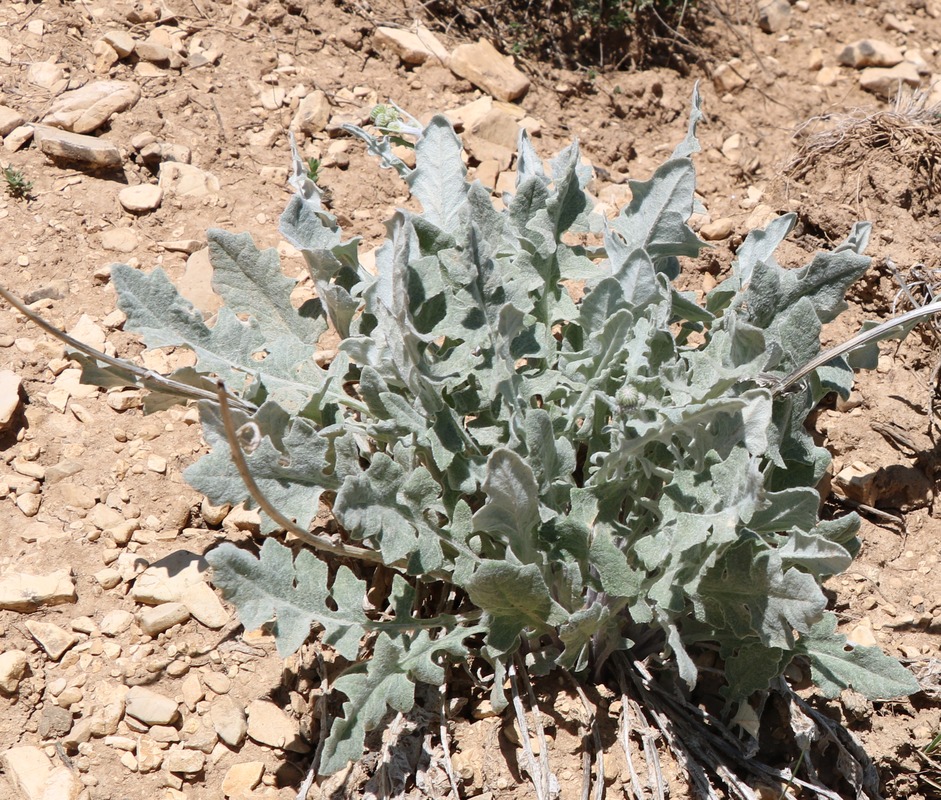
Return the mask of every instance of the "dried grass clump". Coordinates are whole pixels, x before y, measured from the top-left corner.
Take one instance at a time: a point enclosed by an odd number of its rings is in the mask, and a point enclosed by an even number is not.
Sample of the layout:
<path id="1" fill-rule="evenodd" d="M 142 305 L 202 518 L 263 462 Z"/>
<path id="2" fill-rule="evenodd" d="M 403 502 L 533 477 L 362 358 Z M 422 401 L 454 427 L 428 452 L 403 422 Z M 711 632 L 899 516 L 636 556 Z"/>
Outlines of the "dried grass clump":
<path id="1" fill-rule="evenodd" d="M 941 103 L 928 105 L 928 93 L 918 92 L 905 97 L 898 95 L 893 109 L 871 113 L 857 109 L 845 115 L 830 115 L 812 118 L 798 129 L 798 135 L 819 123 L 832 122 L 830 127 L 811 134 L 802 142 L 797 153 L 785 167 L 785 175 L 791 179 L 802 179 L 823 162 L 844 172 L 847 177 L 855 170 L 857 187 L 862 183 L 861 178 L 871 173 L 874 163 L 890 164 L 909 171 L 913 184 L 909 188 L 913 193 L 922 197 L 935 194 L 941 187 Z"/>

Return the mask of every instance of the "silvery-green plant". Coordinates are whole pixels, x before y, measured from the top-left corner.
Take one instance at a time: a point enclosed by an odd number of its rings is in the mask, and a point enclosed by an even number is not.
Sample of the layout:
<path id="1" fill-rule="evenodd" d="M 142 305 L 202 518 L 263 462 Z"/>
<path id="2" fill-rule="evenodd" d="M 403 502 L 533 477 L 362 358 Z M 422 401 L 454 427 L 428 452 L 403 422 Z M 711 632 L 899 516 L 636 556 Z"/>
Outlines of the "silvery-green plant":
<path id="1" fill-rule="evenodd" d="M 559 667 L 599 676 L 612 653 L 661 657 L 692 690 L 700 676 L 692 654 L 705 645 L 719 650 L 728 712 L 768 687 L 796 657 L 809 661 L 814 681 L 828 697 L 850 686 L 871 697 L 901 696 L 919 689 L 910 673 L 878 649 L 847 645 L 820 587 L 824 578 L 846 570 L 858 548 L 856 515 L 821 520 L 817 487 L 831 459 L 803 427 L 807 416 L 825 393 L 848 394 L 855 373 L 843 356 L 829 361 L 786 390 L 781 380 L 820 354 L 820 327 L 840 315 L 847 286 L 867 269 L 868 224 L 858 224 L 843 243 L 797 270 L 780 267 L 773 253 L 795 223 L 790 214 L 747 236 L 727 277 L 700 302 L 673 287 L 683 257 L 696 257 L 703 244 L 686 224 L 693 211 L 699 99 L 695 93 L 689 133 L 649 181 L 631 183 L 632 200 L 611 223 L 594 217 L 577 143 L 556 156 L 548 173 L 524 132 L 519 139 L 516 188 L 497 211 L 486 188 L 466 180 L 459 139 L 443 116 L 418 131 L 413 169 L 392 154 L 389 138 L 354 130 L 377 156 L 401 174 L 423 210 L 396 212 L 372 272 L 359 261 L 359 239 L 345 239 L 298 156 L 280 231 L 305 258 L 318 298 L 295 309 L 275 250 L 258 250 L 248 235 L 209 231 L 214 287 L 226 302 L 211 328 L 162 273 L 115 266 L 111 274 L 128 325 L 151 347 L 189 347 L 197 365 L 163 380 L 145 376 L 153 409 L 179 398 L 174 386 L 199 397 L 203 431 L 212 451 L 185 472 L 187 481 L 218 505 L 264 498 L 263 534 L 288 526 L 312 546 L 297 553 L 269 536 L 257 555 L 227 543 L 209 553 L 215 580 L 249 629 L 270 622 L 281 655 L 295 652 L 314 630 L 351 666 L 332 686 L 347 699 L 326 740 L 319 771 L 330 774 L 363 754 L 365 733 L 381 725 L 389 710 L 409 711 L 418 683 L 440 685 L 447 665 L 480 658 L 492 665 L 492 701 L 501 709 L 507 665 L 520 652 L 535 673 Z M 393 571 L 389 595 L 377 602 L 347 563 L 357 558 Z M 86 359 L 86 377 L 99 383 L 141 381 L 112 364 Z M 341 340 L 326 369 L 317 360 L 318 342 L 329 327 Z M 308 531 L 322 506 L 332 510 L 340 535 Z M 214 400 L 214 379 L 224 384 L 229 402 Z"/>

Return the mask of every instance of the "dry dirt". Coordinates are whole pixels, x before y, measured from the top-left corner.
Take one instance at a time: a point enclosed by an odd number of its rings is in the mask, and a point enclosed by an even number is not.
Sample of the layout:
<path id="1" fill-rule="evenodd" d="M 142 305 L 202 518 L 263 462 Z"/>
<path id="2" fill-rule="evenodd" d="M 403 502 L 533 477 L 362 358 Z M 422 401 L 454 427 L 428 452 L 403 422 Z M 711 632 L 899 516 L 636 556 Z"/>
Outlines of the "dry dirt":
<path id="1" fill-rule="evenodd" d="M 76 600 L 31 611 L 0 610 L 0 649 L 25 651 L 29 663 L 17 689 L 0 697 L 0 752 L 27 744 L 44 748 L 54 765 L 68 765 L 88 800 L 222 798 L 224 777 L 234 765 L 260 761 L 264 778 L 246 797 L 295 798 L 307 769 L 307 756 L 246 739 L 232 748 L 217 740 L 209 709 L 225 695 L 240 707 L 268 698 L 313 739 L 311 683 L 277 658 L 270 637 L 238 628 L 230 608 L 223 628 L 210 628 L 192 619 L 152 637 L 144 633 L 132 589 L 139 569 L 175 551 L 206 552 L 227 532 L 180 475 L 204 448 L 193 414 L 179 408 L 145 417 L 138 406 L 117 411 L 104 392 L 67 387 L 63 347 L 6 307 L 0 312 L 0 367 L 22 376 L 23 409 L 0 443 L 0 576 L 68 571 L 74 578 Z M 390 97 L 417 116 L 466 104 L 482 93 L 438 63 L 409 68 L 373 46 L 375 24 L 408 25 L 414 13 L 403 8 L 274 0 L 248 16 L 217 0 L 172 0 L 134 5 L 91 0 L 35 3 L 0 3 L 0 38 L 12 43 L 9 64 L 0 56 L 0 103 L 37 122 L 52 104 L 54 91 L 29 81 L 30 65 L 47 60 L 65 66 L 70 88 L 105 77 L 137 83 L 142 99 L 95 134 L 121 148 L 123 167 L 104 173 L 48 160 L 34 145 L 0 155 L 34 184 L 29 200 L 0 194 L 0 281 L 65 330 L 99 328 L 117 353 L 132 358 L 142 351 L 134 336 L 123 331 L 106 267 L 117 260 L 183 277 L 188 255 L 161 243 L 194 240 L 203 246 L 207 227 L 251 232 L 259 246 L 279 246 L 275 223 L 290 193 L 283 180 L 290 156 L 286 130 L 302 87 L 325 91 L 334 113 L 361 115 L 377 100 Z M 793 7 L 789 29 L 765 34 L 742 8 L 711 8 L 699 16 L 696 44 L 676 48 L 688 66 L 685 75 L 671 71 L 570 73 L 530 64 L 534 85 L 519 104 L 541 125 L 535 144 L 547 156 L 577 136 L 599 173 L 591 188 L 612 210 L 629 199 L 626 178 L 645 179 L 683 134 L 693 82 L 701 79 L 707 119 L 700 129 L 699 191 L 712 221 L 730 219 L 732 233 L 683 271 L 686 288 L 706 289 L 725 271 L 746 231 L 778 212 L 798 211 L 799 225 L 778 256 L 782 264 L 800 266 L 816 248 L 839 242 L 857 218 L 873 220 L 872 271 L 852 292 L 850 311 L 827 335 L 833 341 L 890 312 L 900 287 L 886 258 L 913 283 L 912 268 L 938 286 L 939 208 L 929 199 L 913 202 L 921 177 L 877 146 L 847 165 L 817 158 L 801 179 L 785 179 L 784 168 L 808 133 L 828 123 L 806 121 L 861 108 L 868 114 L 889 106 L 860 88 L 856 69 L 836 66 L 839 46 L 866 36 L 919 50 L 929 69 L 941 69 L 941 7 L 931 0 L 877 4 L 802 0 Z M 862 472 L 879 470 L 877 512 L 863 511 L 862 549 L 856 564 L 830 586 L 842 629 L 859 641 L 873 640 L 924 676 L 937 663 L 941 618 L 938 570 L 941 512 L 935 502 L 939 464 L 936 368 L 941 354 L 938 339 L 927 330 L 898 345 L 884 346 L 878 369 L 862 375 L 851 403 L 820 409 L 815 428 L 834 455 L 835 473 L 860 461 Z M 848 722 L 879 766 L 888 798 L 941 797 L 941 775 L 918 753 L 941 729 L 938 694 L 875 705 L 854 716 L 839 701 L 821 704 Z M 353 143 L 323 133 L 301 143 L 304 156 L 322 156 L 321 180 L 345 229 L 376 245 L 390 210 L 408 200 L 403 187 Z M 497 719 L 474 721 L 467 709 L 452 720 L 453 743 L 470 769 L 466 796 L 529 797 Z M 137 215 L 124 211 L 117 195 L 126 186 L 157 181 L 134 145 L 143 134 L 192 149 L 192 163 L 216 176 L 219 185 L 192 197 L 167 192 L 157 210 Z M 178 36 L 184 50 L 217 48 L 217 61 L 174 69 L 120 59 L 109 65 L 94 47 L 107 30 L 124 30 L 143 40 L 159 26 Z M 125 686 L 143 686 L 179 702 L 179 720 L 154 732 L 127 715 L 107 721 L 108 701 Z M 582 780 L 578 741 L 559 726 L 556 751 L 563 798 L 578 796 Z M 25 625 L 53 622 L 75 641 L 58 660 L 46 653 Z M 719 93 L 710 78 L 715 69 L 735 57 L 746 85 Z M 204 764 L 194 772 L 170 772 L 183 748 Z M 281 107 L 264 108 L 259 91 L 284 88 Z M 608 794 L 616 797 L 625 778 L 614 759 Z M 303 263 L 286 249 L 285 272 L 302 276 Z M 184 356 L 173 352 L 147 365 L 176 367 Z M 23 796 L 0 774 L 0 798 Z M 900 30 L 885 26 L 886 12 L 898 17 Z M 834 496 L 832 510 L 848 507 Z"/>

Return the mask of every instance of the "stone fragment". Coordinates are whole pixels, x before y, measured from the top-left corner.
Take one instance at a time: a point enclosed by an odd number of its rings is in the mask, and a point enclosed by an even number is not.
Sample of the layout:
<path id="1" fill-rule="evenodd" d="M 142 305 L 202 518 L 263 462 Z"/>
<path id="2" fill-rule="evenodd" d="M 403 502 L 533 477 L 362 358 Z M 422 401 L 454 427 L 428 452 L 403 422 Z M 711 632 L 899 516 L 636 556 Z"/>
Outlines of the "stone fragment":
<path id="1" fill-rule="evenodd" d="M 449 58 L 448 51 L 432 32 L 422 25 L 415 31 L 380 26 L 375 29 L 374 42 L 377 48 L 393 52 L 405 65 L 416 66 L 424 63 L 430 59 L 438 59 L 441 63 L 447 65 Z"/>
<path id="2" fill-rule="evenodd" d="M 134 686 L 128 690 L 125 701 L 125 708 L 126 714 L 147 725 L 170 725 L 178 719 L 179 713 L 176 703 L 170 698 L 141 686 Z"/>
<path id="3" fill-rule="evenodd" d="M 43 124 L 81 134 L 94 131 L 101 127 L 115 114 L 129 109 L 136 105 L 141 96 L 141 90 L 135 83 L 119 81 L 104 80 L 93 82 L 75 90 L 64 93 L 56 100 L 42 120 Z"/>
<path id="4" fill-rule="evenodd" d="M 195 775 L 203 770 L 205 763 L 205 755 L 201 752 L 189 749 L 172 750 L 166 757 L 166 766 L 169 772 L 186 775 Z"/>
<path id="5" fill-rule="evenodd" d="M 52 623 L 27 620 L 25 626 L 30 634 L 53 661 L 58 661 L 66 651 L 79 641 L 79 637 Z"/>
<path id="6" fill-rule="evenodd" d="M 181 57 L 169 48 L 163 45 L 150 40 L 140 41 L 135 44 L 134 52 L 140 59 L 163 66 L 169 66 L 172 68 L 179 68 L 183 63 Z"/>
<path id="7" fill-rule="evenodd" d="M 878 498 L 875 483 L 877 472 L 861 461 L 857 461 L 840 470 L 835 477 L 833 483 L 834 490 L 845 497 L 865 505 L 874 506 Z"/>
<path id="8" fill-rule="evenodd" d="M 699 234 L 702 239 L 706 241 L 716 241 L 728 238 L 732 233 L 734 229 L 734 221 L 730 218 L 722 218 L 703 224 L 699 230 Z"/>
<path id="9" fill-rule="evenodd" d="M 28 494 L 21 494 L 16 497 L 15 503 L 24 516 L 30 518 L 37 515 L 42 503 L 42 496 L 39 494 L 26 493 Z"/>
<path id="10" fill-rule="evenodd" d="M 117 587 L 121 582 L 121 575 L 117 570 L 107 567 L 95 573 L 94 578 L 103 589 L 107 590 Z"/>
<path id="11" fill-rule="evenodd" d="M 135 231 L 131 228 L 120 227 L 122 228 L 110 228 L 100 233 L 100 243 L 103 249 L 114 252 L 125 253 L 131 253 L 138 247 L 138 239 Z"/>
<path id="12" fill-rule="evenodd" d="M 28 665 L 27 653 L 20 650 L 8 650 L 0 654 L 0 693 L 12 696 L 18 689 L 20 681 L 24 678 Z"/>
<path id="13" fill-rule="evenodd" d="M 846 634 L 847 641 L 858 646 L 869 647 L 878 647 L 879 644 L 875 636 L 868 618 L 865 618 Z"/>
<path id="14" fill-rule="evenodd" d="M 212 279 L 213 271 L 208 248 L 203 248 L 193 253 L 187 260 L 183 276 L 177 283 L 177 288 L 179 292 L 206 316 L 214 314 L 222 305 L 222 298 L 212 289 Z"/>
<path id="15" fill-rule="evenodd" d="M 512 151 L 516 149 L 520 129 L 516 118 L 495 106 L 468 129 L 472 136 L 479 137 L 497 145 L 507 148 Z"/>
<path id="16" fill-rule="evenodd" d="M 194 711 L 197 703 L 205 697 L 205 692 L 201 684 L 197 673 L 191 671 L 184 679 L 181 684 L 181 690 L 183 701 L 189 710 Z"/>
<path id="17" fill-rule="evenodd" d="M 125 713 L 126 703 L 126 697 L 129 691 L 125 685 L 103 682 L 95 686 L 95 708 L 89 719 L 89 736 L 102 737 L 115 734 Z"/>
<path id="18" fill-rule="evenodd" d="M 181 602 L 184 591 L 191 586 L 203 582 L 203 575 L 208 569 L 208 564 L 203 557 L 186 550 L 178 550 L 155 562 L 138 576 L 132 589 L 130 595 L 135 602 L 148 605 L 158 605 L 164 603 Z"/>
<path id="19" fill-rule="evenodd" d="M 712 77 L 714 85 L 717 91 L 722 93 L 733 92 L 741 89 L 745 86 L 747 82 L 744 76 L 744 70 L 742 62 L 738 59 L 732 59 L 730 62 L 721 64 L 715 69 Z"/>
<path id="20" fill-rule="evenodd" d="M 149 166 L 154 167 L 165 162 L 175 162 L 183 164 L 190 164 L 192 159 L 192 150 L 185 145 L 167 142 L 159 142 L 153 141 L 139 148 L 141 160 Z"/>
<path id="21" fill-rule="evenodd" d="M 159 185 L 169 195 L 203 198 L 220 191 L 220 183 L 217 177 L 211 173 L 189 164 L 172 161 L 166 161 L 161 164 L 159 174 Z"/>
<path id="22" fill-rule="evenodd" d="M 164 753 L 155 740 L 146 736 L 141 736 L 137 742 L 135 755 L 139 772 L 144 773 L 152 772 L 160 768 L 164 759 Z"/>
<path id="23" fill-rule="evenodd" d="M 92 52 L 95 57 L 94 70 L 96 74 L 107 74 L 120 58 L 118 54 L 108 43 L 103 40 L 99 40 L 94 43 Z"/>
<path id="24" fill-rule="evenodd" d="M 325 93 L 320 90 L 315 90 L 303 98 L 300 102 L 290 125 L 290 130 L 297 134 L 312 136 L 322 132 L 326 127 L 330 116 L 331 106 Z"/>
<path id="25" fill-rule="evenodd" d="M 820 86 L 827 87 L 834 86 L 838 81 L 840 77 L 840 71 L 838 67 L 826 66 L 819 70 L 815 79 L 815 83 Z"/>
<path id="26" fill-rule="evenodd" d="M 223 695 L 228 693 L 231 688 L 231 679 L 225 673 L 210 670 L 204 673 L 203 679 L 207 687 L 213 692 L 218 695 Z"/>
<path id="27" fill-rule="evenodd" d="M 201 624 L 212 629 L 220 629 L 229 622 L 230 615 L 210 586 L 202 581 L 187 588 L 182 592 L 180 602 L 184 604 L 192 616 Z"/>
<path id="28" fill-rule="evenodd" d="M 766 33 L 776 33 L 788 29 L 791 19 L 791 7 L 788 0 L 760 0 L 758 7 L 759 17 L 759 27 Z"/>
<path id="29" fill-rule="evenodd" d="M 0 37 L 0 63 L 9 66 L 12 61 L 12 44 L 7 38 Z"/>
<path id="30" fill-rule="evenodd" d="M 191 615 L 183 603 L 173 602 L 162 604 L 142 611 L 138 616 L 138 621 L 141 629 L 146 635 L 156 636 L 160 633 L 167 630 L 175 625 L 185 623 Z"/>
<path id="31" fill-rule="evenodd" d="M 56 705 L 47 704 L 43 707 L 38 724 L 38 735 L 41 740 L 60 739 L 64 737 L 70 732 L 72 725 L 72 715 L 67 709 Z"/>
<path id="32" fill-rule="evenodd" d="M 510 101 L 519 99 L 529 90 L 530 80 L 513 65 L 512 60 L 504 56 L 486 40 L 480 40 L 476 43 L 459 45 L 452 53 L 449 66 L 453 72 L 499 100 Z"/>
<path id="33" fill-rule="evenodd" d="M 44 575 L 34 575 L 26 573 L 10 573 L 0 578 L 0 610 L 32 611 L 42 606 L 50 606 L 74 602 L 77 598 L 70 570 L 64 569 Z"/>
<path id="34" fill-rule="evenodd" d="M 159 246 L 170 252 L 181 252 L 190 255 L 202 249 L 205 249 L 205 242 L 194 239 L 184 239 L 182 240 L 162 241 L 158 242 Z"/>
<path id="35" fill-rule="evenodd" d="M 0 137 L 4 137 L 16 128 L 24 124 L 25 120 L 16 110 L 5 105 L 0 105 Z"/>
<path id="36" fill-rule="evenodd" d="M 229 768 L 222 782 L 222 789 L 224 796 L 235 800 L 239 800 L 253 790 L 262 779 L 264 772 L 264 763 L 259 761 L 238 763 Z"/>
<path id="37" fill-rule="evenodd" d="M 20 407 L 21 401 L 21 392 L 22 381 L 21 377 L 11 370 L 0 370 L 0 432 L 8 429 Z"/>
<path id="38" fill-rule="evenodd" d="M 0 756 L 0 766 L 22 800 L 75 800 L 81 788 L 77 779 L 69 768 L 64 765 L 56 766 L 52 761 L 40 748 L 33 746 L 21 746 L 8 749 Z"/>
<path id="39" fill-rule="evenodd" d="M 838 64 L 859 69 L 867 67 L 892 67 L 902 62 L 904 58 L 903 53 L 897 48 L 883 41 L 871 39 L 862 39 L 847 45 L 837 55 Z"/>
<path id="40" fill-rule="evenodd" d="M 232 748 L 238 748 L 244 740 L 247 730 L 247 725 L 245 712 L 242 707 L 238 704 L 228 695 L 222 695 L 211 702 L 209 713 L 213 727 L 220 740 Z"/>
<path id="41" fill-rule="evenodd" d="M 135 44 L 135 40 L 130 34 L 125 31 L 119 30 L 109 30 L 103 35 L 102 39 L 114 49 L 121 58 L 125 58 L 131 54 L 134 50 Z"/>
<path id="42" fill-rule="evenodd" d="M 81 164 L 100 169 L 112 169 L 120 167 L 123 161 L 120 151 L 114 144 L 97 138 L 37 124 L 34 128 L 34 136 L 42 152 L 53 160 Z"/>
<path id="43" fill-rule="evenodd" d="M 160 206 L 163 198 L 163 191 L 160 186 L 149 184 L 141 184 L 136 186 L 126 187 L 119 192 L 119 201 L 124 209 L 133 213 L 144 213 L 155 210 Z"/>
<path id="44" fill-rule="evenodd" d="M 860 75 L 860 85 L 864 90 L 869 91 L 887 100 L 895 97 L 901 90 L 903 86 L 917 88 L 920 84 L 920 76 L 915 65 L 907 62 L 903 62 L 891 68 L 883 68 L 873 67 L 864 69 Z"/>
<path id="45" fill-rule="evenodd" d="M 21 148 L 33 138 L 34 134 L 34 129 L 32 125 L 23 125 L 16 128 L 7 135 L 4 139 L 4 148 L 10 152 L 15 152 Z"/>
<path id="46" fill-rule="evenodd" d="M 284 711 L 271 702 L 263 700 L 255 700 L 247 707 L 248 721 L 247 730 L 248 736 L 258 743 L 293 752 L 305 753 L 309 751 L 309 746 L 300 738 L 298 722 L 287 715 Z"/>
<path id="47" fill-rule="evenodd" d="M 900 19 L 900 18 L 890 13 L 886 13 L 883 19 L 883 24 L 887 29 L 896 31 L 907 35 L 915 32 L 916 26 L 909 21 Z"/>
<path id="48" fill-rule="evenodd" d="M 122 609 L 113 609 L 105 614 L 99 625 L 101 633 L 105 636 L 112 637 L 118 636 L 130 627 L 134 620 L 134 615 L 129 611 Z M 118 574 L 118 582 L 120 582 L 120 577 Z"/>
<path id="49" fill-rule="evenodd" d="M 27 81 L 47 90 L 52 94 L 56 94 L 68 85 L 68 79 L 64 65 L 51 61 L 41 61 L 31 63 L 27 71 Z"/>
<path id="50" fill-rule="evenodd" d="M 916 48 L 905 49 L 904 56 L 905 61 L 914 65 L 919 75 L 930 75 L 933 70 L 925 58 L 921 50 Z"/>

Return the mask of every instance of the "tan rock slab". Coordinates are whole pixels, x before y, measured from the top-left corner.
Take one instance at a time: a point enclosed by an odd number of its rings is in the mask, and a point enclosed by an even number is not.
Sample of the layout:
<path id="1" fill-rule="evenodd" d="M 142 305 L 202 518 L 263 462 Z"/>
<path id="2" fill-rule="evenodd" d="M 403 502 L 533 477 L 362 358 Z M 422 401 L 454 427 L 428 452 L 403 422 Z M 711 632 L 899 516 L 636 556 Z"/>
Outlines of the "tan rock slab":
<path id="1" fill-rule="evenodd" d="M 32 125 L 22 125 L 9 132 L 4 139 L 4 148 L 10 152 L 15 152 L 21 148 L 33 138 L 34 134 L 34 129 Z"/>
<path id="2" fill-rule="evenodd" d="M 77 797 L 81 787 L 77 779 L 67 767 L 55 765 L 52 761 L 40 748 L 33 746 L 21 746 L 6 750 L 0 757 L 0 766 L 23 800 L 73 800 Z"/>
<path id="3" fill-rule="evenodd" d="M 228 695 L 223 695 L 212 701 L 209 713 L 213 728 L 221 741 L 232 748 L 240 747 L 247 733 L 246 711 Z"/>
<path id="4" fill-rule="evenodd" d="M 126 714 L 147 725 L 169 725 L 176 721 L 179 715 L 179 711 L 176 702 L 165 696 L 142 686 L 134 686 L 128 690 L 125 701 L 125 708 Z"/>
<path id="5" fill-rule="evenodd" d="M 860 85 L 864 90 L 869 91 L 885 99 L 894 99 L 903 86 L 917 88 L 921 81 L 918 71 L 914 64 L 903 62 L 891 68 L 870 67 L 863 70 L 860 74 Z"/>
<path id="6" fill-rule="evenodd" d="M 90 736 L 101 737 L 115 734 L 125 713 L 126 703 L 126 697 L 129 692 L 129 688 L 121 684 L 102 682 L 95 687 L 95 705 L 88 721 L 88 731 Z M 74 728 L 71 735 L 75 735 Z"/>
<path id="7" fill-rule="evenodd" d="M 25 121 L 22 115 L 16 110 L 5 105 L 0 105 L 0 136 L 4 137 L 16 128 L 23 125 Z"/>
<path id="8" fill-rule="evenodd" d="M 124 209 L 133 213 L 145 213 L 158 209 L 163 199 L 163 190 L 160 186 L 149 184 L 139 184 L 141 185 L 127 187 L 121 190 L 118 197 L 119 201 Z"/>
<path id="9" fill-rule="evenodd" d="M 330 117 L 331 109 L 329 100 L 324 92 L 320 90 L 315 90 L 303 98 L 300 102 L 290 125 L 290 130 L 297 134 L 312 136 L 322 132 L 326 128 Z"/>
<path id="10" fill-rule="evenodd" d="M 185 749 L 171 751 L 166 758 L 166 766 L 169 771 L 173 773 L 188 775 L 193 775 L 202 771 L 205 764 L 205 754 L 196 750 Z"/>
<path id="11" fill-rule="evenodd" d="M 47 90 L 52 94 L 56 94 L 68 85 L 68 79 L 65 65 L 52 61 L 32 62 L 27 70 L 27 80 L 33 84 Z"/>
<path id="12" fill-rule="evenodd" d="M 125 31 L 119 30 L 109 30 L 103 35 L 102 39 L 114 49 L 122 59 L 128 56 L 133 52 L 136 43 L 134 38 L 130 34 Z"/>
<path id="13" fill-rule="evenodd" d="M 21 396 L 22 378 L 11 370 L 0 370 L 0 431 L 4 431 L 9 428 L 21 404 Z"/>
<path id="14" fill-rule="evenodd" d="M 208 248 L 203 247 L 192 253 L 187 260 L 183 276 L 177 283 L 177 288 L 181 295 L 188 300 L 205 315 L 213 315 L 222 305 L 222 299 L 212 288 L 212 277 L 213 271 Z"/>
<path id="15" fill-rule="evenodd" d="M 382 26 L 378 26 L 374 34 L 374 43 L 379 50 L 387 50 L 398 56 L 402 63 L 411 66 L 416 66 L 424 63 L 430 59 L 436 59 L 447 65 L 449 58 L 448 51 L 432 32 L 423 26 L 414 31 Z"/>
<path id="16" fill-rule="evenodd" d="M 258 743 L 279 749 L 302 753 L 308 752 L 310 748 L 300 737 L 298 723 L 290 717 L 281 709 L 273 703 L 263 700 L 255 700 L 247 708 L 248 718 L 247 732 L 249 737 Z"/>
<path id="17" fill-rule="evenodd" d="M 57 661 L 63 656 L 65 652 L 79 641 L 78 636 L 52 623 L 29 620 L 24 624 L 30 634 L 53 661 Z"/>
<path id="18" fill-rule="evenodd" d="M 264 763 L 259 761 L 252 761 L 233 765 L 227 772 L 222 783 L 222 790 L 225 797 L 238 799 L 254 789 L 261 780 L 264 774 Z"/>
<path id="19" fill-rule="evenodd" d="M 759 27 L 766 33 L 777 33 L 787 29 L 791 20 L 791 8 L 789 0 L 759 0 L 758 6 L 759 16 Z"/>
<path id="20" fill-rule="evenodd" d="M 202 198 L 219 192 L 221 187 L 220 183 L 217 177 L 211 173 L 189 164 L 173 161 L 165 161 L 160 165 L 159 180 L 159 185 L 167 194 L 179 196 Z"/>
<path id="21" fill-rule="evenodd" d="M 867 67 L 892 67 L 902 62 L 904 58 L 902 51 L 887 42 L 873 39 L 862 39 L 847 45 L 841 49 L 837 56 L 838 64 L 859 69 Z"/>
<path id="22" fill-rule="evenodd" d="M 734 229 L 734 221 L 730 218 L 721 218 L 702 225 L 699 231 L 701 238 L 706 241 L 716 241 L 728 238 L 732 233 Z"/>
<path id="23" fill-rule="evenodd" d="M 12 43 L 7 38 L 0 37 L 0 63 L 9 66 L 12 61 Z"/>
<path id="24" fill-rule="evenodd" d="M 138 616 L 138 622 L 142 631 L 149 636 L 156 636 L 160 633 L 169 629 L 176 625 L 185 623 L 189 619 L 190 614 L 186 606 L 179 602 L 171 602 L 145 609 Z"/>
<path id="25" fill-rule="evenodd" d="M 219 629 L 226 625 L 230 619 L 229 613 L 211 587 L 205 581 L 191 586 L 184 590 L 181 596 L 181 601 L 186 607 L 191 615 L 201 624 L 212 629 Z"/>
<path id="26" fill-rule="evenodd" d="M 178 550 L 153 563 L 138 576 L 129 596 L 136 602 L 148 605 L 158 605 L 162 603 L 180 602 L 184 591 L 191 586 L 204 581 L 203 575 L 208 571 L 208 564 L 203 557 L 187 550 Z"/>
<path id="27" fill-rule="evenodd" d="M 87 165 L 99 169 L 114 169 L 120 167 L 123 161 L 120 151 L 113 143 L 93 137 L 41 125 L 36 125 L 34 129 L 34 137 L 42 152 L 54 160 Z"/>
<path id="28" fill-rule="evenodd" d="M 18 611 L 32 611 L 42 606 L 50 606 L 75 602 L 77 597 L 70 570 L 64 569 L 44 575 L 34 575 L 27 573 L 10 573 L 0 578 L 0 609 Z"/>
<path id="29" fill-rule="evenodd" d="M 130 612 L 124 609 L 113 609 L 105 614 L 99 625 L 99 629 L 104 636 L 113 637 L 117 636 L 127 630 L 134 621 L 134 615 Z M 119 583 L 121 577 L 114 571 Z"/>
<path id="30" fill-rule="evenodd" d="M 713 73 L 712 78 L 716 90 L 722 93 L 734 92 L 744 88 L 747 82 L 744 70 L 744 66 L 739 59 L 734 59 L 727 63 L 720 64 Z"/>
<path id="31" fill-rule="evenodd" d="M 26 674 L 28 663 L 28 658 L 26 652 L 19 650 L 8 650 L 0 654 L 0 692 L 9 695 L 14 694 L 18 689 L 20 682 Z"/>
<path id="32" fill-rule="evenodd" d="M 516 150 L 520 127 L 517 120 L 513 115 L 507 113 L 498 107 L 494 107 L 472 125 L 469 130 L 471 134 L 511 150 Z"/>
<path id="33" fill-rule="evenodd" d="M 460 45 L 452 53 L 449 66 L 453 72 L 499 100 L 510 101 L 517 100 L 526 94 L 530 85 L 529 79 L 513 65 L 512 60 L 502 54 L 487 41 L 481 40 L 476 43 Z"/>
<path id="34" fill-rule="evenodd" d="M 89 133 L 101 127 L 115 114 L 129 109 L 136 105 L 141 96 L 141 89 L 136 83 L 121 81 L 102 80 L 93 82 L 73 91 L 66 92 L 55 101 L 43 119 L 43 124 L 79 133 Z"/>

